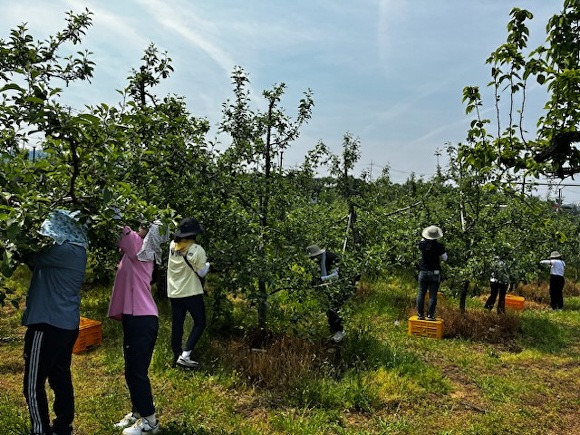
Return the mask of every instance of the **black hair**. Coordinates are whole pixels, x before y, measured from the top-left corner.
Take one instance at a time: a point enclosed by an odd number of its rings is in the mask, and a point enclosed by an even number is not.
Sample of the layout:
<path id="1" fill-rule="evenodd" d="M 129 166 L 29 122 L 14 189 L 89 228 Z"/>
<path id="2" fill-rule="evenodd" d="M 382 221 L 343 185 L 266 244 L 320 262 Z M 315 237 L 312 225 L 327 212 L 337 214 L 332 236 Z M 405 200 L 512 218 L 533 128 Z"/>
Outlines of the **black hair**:
<path id="1" fill-rule="evenodd" d="M 151 223 L 145 220 L 141 220 L 139 223 L 139 229 L 149 229 L 151 225 Z"/>
<path id="2" fill-rule="evenodd" d="M 183 240 L 191 240 L 196 241 L 196 235 L 189 236 L 185 237 L 180 237 L 176 235 L 175 235 L 173 240 L 176 242 L 180 242 Z"/>

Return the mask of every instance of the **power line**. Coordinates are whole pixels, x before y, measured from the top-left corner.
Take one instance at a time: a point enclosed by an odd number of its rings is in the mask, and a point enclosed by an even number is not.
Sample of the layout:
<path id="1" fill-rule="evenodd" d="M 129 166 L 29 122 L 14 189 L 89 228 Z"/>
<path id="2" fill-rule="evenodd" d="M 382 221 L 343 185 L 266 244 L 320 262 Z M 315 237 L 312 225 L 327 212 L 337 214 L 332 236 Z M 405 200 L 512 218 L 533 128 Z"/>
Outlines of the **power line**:
<path id="1" fill-rule="evenodd" d="M 542 186 L 561 187 L 580 187 L 580 184 L 571 184 L 567 183 L 563 184 L 555 183 L 550 183 L 530 182 L 514 182 L 514 184 L 523 184 L 535 186 Z"/>

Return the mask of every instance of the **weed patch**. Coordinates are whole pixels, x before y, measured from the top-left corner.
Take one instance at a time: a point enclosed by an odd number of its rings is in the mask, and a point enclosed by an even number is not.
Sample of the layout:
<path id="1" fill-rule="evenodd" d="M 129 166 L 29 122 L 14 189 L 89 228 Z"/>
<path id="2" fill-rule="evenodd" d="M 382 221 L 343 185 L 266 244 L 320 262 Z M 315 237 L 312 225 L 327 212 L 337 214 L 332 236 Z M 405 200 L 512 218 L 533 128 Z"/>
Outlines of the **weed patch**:
<path id="1" fill-rule="evenodd" d="M 463 313 L 459 309 L 443 305 L 438 310 L 438 315 L 444 319 L 444 337 L 449 338 L 458 338 L 481 342 L 508 345 L 513 344 L 514 340 L 519 337 L 520 327 L 520 316 L 509 310 L 504 314 L 499 314 L 482 310 L 469 310 Z"/>
<path id="2" fill-rule="evenodd" d="M 272 338 L 268 346 L 263 349 L 253 349 L 245 339 L 237 339 L 212 343 L 213 351 L 224 364 L 239 372 L 244 380 L 245 378 L 249 384 L 264 388 L 284 389 L 295 385 L 299 380 L 320 369 L 327 360 L 326 352 L 321 346 L 295 337 L 281 336 L 283 337 Z"/>

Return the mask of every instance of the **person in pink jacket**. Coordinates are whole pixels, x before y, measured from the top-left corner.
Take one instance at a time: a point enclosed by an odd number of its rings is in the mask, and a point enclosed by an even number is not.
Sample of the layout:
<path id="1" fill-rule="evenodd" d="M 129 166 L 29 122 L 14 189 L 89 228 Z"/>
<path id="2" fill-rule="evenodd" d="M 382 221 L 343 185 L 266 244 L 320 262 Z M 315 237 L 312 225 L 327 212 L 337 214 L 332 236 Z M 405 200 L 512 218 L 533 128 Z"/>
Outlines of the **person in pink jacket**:
<path id="1" fill-rule="evenodd" d="M 123 255 L 119 264 L 112 292 L 108 315 L 112 319 L 122 321 L 123 333 L 123 348 L 125 364 L 125 377 L 131 398 L 132 410 L 114 426 L 123 429 L 123 434 L 158 433 L 159 425 L 156 417 L 148 371 L 158 333 L 158 310 L 151 293 L 151 279 L 155 261 L 161 263 L 161 243 L 166 240 L 159 232 L 159 223 L 154 223 L 150 228 L 142 224 L 137 232 L 126 225 L 122 230 L 118 246 Z"/>

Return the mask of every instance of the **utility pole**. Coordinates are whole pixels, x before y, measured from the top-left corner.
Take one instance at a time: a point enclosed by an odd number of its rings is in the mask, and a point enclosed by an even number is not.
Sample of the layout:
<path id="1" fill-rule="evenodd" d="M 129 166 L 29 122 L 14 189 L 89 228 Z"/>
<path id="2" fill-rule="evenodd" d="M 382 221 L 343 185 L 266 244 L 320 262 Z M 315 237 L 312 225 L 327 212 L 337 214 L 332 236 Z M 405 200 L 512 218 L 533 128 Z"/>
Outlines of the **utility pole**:
<path id="1" fill-rule="evenodd" d="M 441 178 L 441 169 L 440 165 L 439 158 L 441 155 L 439 148 L 436 148 L 435 153 L 437 165 L 436 168 L 436 174 L 439 179 Z"/>

